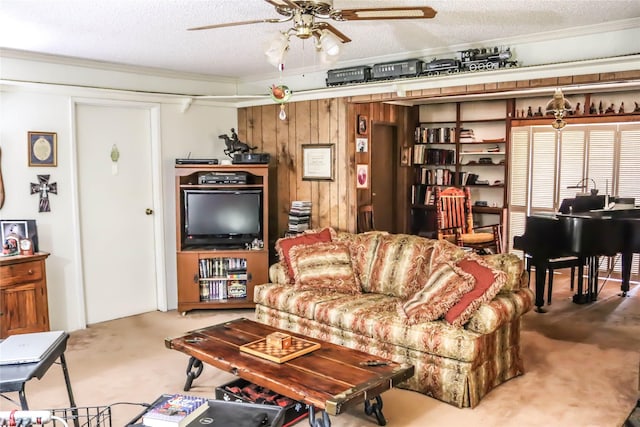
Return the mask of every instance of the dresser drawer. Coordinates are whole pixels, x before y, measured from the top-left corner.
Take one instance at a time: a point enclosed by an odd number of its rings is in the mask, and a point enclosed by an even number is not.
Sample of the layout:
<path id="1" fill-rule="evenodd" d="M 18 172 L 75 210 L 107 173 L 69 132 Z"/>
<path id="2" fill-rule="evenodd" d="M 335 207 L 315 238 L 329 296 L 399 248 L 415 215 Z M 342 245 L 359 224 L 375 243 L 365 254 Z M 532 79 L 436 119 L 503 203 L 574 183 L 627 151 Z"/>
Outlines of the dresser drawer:
<path id="1" fill-rule="evenodd" d="M 39 261 L 32 262 L 28 262 L 13 264 L 0 267 L 0 285 L 7 286 L 16 284 L 41 280 L 43 276 L 43 263 Z"/>

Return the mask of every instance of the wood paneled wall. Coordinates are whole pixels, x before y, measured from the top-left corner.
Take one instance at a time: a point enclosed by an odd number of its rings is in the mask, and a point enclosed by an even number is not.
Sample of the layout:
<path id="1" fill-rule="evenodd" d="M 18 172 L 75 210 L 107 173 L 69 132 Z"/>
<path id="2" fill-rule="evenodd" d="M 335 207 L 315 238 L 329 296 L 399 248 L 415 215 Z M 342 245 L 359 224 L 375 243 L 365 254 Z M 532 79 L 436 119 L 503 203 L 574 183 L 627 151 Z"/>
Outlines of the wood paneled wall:
<path id="1" fill-rule="evenodd" d="M 287 229 L 288 211 L 293 200 L 310 200 L 312 204 L 312 228 L 331 226 L 338 230 L 355 231 L 358 201 L 367 199 L 366 190 L 356 190 L 355 174 L 356 156 L 355 141 L 357 116 L 362 114 L 368 117 L 370 130 L 372 121 L 377 121 L 397 125 L 399 146 L 411 144 L 414 126 L 417 122 L 417 109 L 403 106 L 384 104 L 377 102 L 354 104 L 347 97 L 286 103 L 287 120 L 278 119 L 279 105 L 271 105 L 240 108 L 238 112 L 238 133 L 240 140 L 258 147 L 255 151 L 271 154 L 270 203 L 270 246 L 278 238 L 283 236 Z M 334 181 L 308 181 L 302 179 L 302 144 L 334 144 Z M 404 189 L 398 192 L 398 201 L 405 205 L 397 207 L 407 214 L 402 229 L 406 230 L 408 222 L 408 190 L 409 168 L 401 168 L 402 176 L 399 180 Z M 368 157 L 356 159 L 359 163 L 368 162 Z M 356 153 L 361 157 L 368 153 Z"/>

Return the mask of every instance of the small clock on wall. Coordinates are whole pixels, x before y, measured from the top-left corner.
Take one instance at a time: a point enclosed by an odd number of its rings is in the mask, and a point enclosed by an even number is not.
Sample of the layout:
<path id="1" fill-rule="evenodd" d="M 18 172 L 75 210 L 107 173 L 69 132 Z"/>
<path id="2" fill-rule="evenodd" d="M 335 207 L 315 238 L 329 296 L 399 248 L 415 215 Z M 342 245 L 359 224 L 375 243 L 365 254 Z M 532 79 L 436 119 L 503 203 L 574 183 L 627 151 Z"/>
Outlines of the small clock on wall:
<path id="1" fill-rule="evenodd" d="M 20 254 L 23 255 L 32 255 L 34 254 L 33 243 L 31 239 L 26 238 L 22 238 L 19 242 L 20 250 Z"/>

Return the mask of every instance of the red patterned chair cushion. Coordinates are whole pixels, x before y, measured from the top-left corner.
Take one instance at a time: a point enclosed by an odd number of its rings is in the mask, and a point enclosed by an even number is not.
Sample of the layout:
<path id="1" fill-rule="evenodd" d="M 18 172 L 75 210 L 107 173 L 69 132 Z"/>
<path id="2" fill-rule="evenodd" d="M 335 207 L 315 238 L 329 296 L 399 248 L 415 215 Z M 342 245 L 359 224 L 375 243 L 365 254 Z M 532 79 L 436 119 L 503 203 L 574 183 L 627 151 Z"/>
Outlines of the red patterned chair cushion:
<path id="1" fill-rule="evenodd" d="M 401 234 L 380 235 L 378 246 L 371 269 L 369 280 L 370 289 L 365 291 L 395 296 L 404 299 L 410 298 L 421 289 L 430 272 L 431 255 L 437 240 L 427 239 L 417 236 Z"/>
<path id="2" fill-rule="evenodd" d="M 475 285 L 475 277 L 453 264 L 443 263 L 433 268 L 424 287 L 419 291 L 410 299 L 400 306 L 400 314 L 405 318 L 407 323 L 413 325 L 423 322 L 436 320 L 445 314 L 454 305 L 462 298 L 462 296 L 473 289 Z"/>
<path id="3" fill-rule="evenodd" d="M 287 271 L 289 283 L 293 283 L 294 272 L 291 266 L 289 252 L 293 246 L 309 244 L 320 242 L 328 242 L 332 241 L 335 231 L 328 227 L 320 230 L 310 230 L 308 232 L 292 237 L 279 238 L 274 245 L 280 261 L 284 263 L 287 267 Z"/>
<path id="4" fill-rule="evenodd" d="M 329 289 L 341 293 L 357 294 L 361 292 L 360 282 L 354 272 L 350 250 L 347 244 L 340 242 L 322 242 L 318 243 L 293 246 L 290 250 L 290 265 L 293 271 L 294 286 L 296 290 L 315 289 Z"/>
<path id="5" fill-rule="evenodd" d="M 445 320 L 452 325 L 460 327 L 469 321 L 481 304 L 491 301 L 505 284 L 507 275 L 504 271 L 494 269 L 479 256 L 470 252 L 461 260 L 457 264 L 459 268 L 472 275 L 475 279 L 475 285 L 473 289 L 462 297 L 459 302 L 449 309 L 445 315 Z"/>

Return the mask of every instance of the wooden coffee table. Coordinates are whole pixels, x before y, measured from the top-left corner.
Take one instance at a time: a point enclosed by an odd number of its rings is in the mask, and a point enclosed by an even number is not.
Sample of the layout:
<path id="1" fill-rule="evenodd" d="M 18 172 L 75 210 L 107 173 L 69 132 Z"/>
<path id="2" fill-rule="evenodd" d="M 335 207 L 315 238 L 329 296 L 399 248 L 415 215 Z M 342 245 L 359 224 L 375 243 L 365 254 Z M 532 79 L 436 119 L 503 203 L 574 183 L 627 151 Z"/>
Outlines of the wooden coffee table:
<path id="1" fill-rule="evenodd" d="M 309 424 L 314 427 L 327 427 L 331 425 L 329 415 L 337 415 L 354 406 L 364 402 L 365 414 L 375 416 L 379 425 L 387 425 L 382 410 L 381 393 L 406 380 L 414 374 L 414 366 L 405 364 L 400 364 L 359 351 L 286 331 L 243 318 L 193 331 L 179 337 L 166 339 L 165 344 L 168 348 L 180 351 L 190 356 L 185 391 L 189 390 L 193 380 L 202 373 L 203 362 L 295 400 L 309 404 Z M 281 332 L 320 344 L 320 348 L 312 352 L 282 363 L 275 362 L 240 351 L 239 347 L 263 338 L 274 332 Z M 322 417 L 316 419 L 316 410 L 322 411 Z"/>

